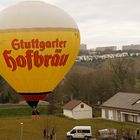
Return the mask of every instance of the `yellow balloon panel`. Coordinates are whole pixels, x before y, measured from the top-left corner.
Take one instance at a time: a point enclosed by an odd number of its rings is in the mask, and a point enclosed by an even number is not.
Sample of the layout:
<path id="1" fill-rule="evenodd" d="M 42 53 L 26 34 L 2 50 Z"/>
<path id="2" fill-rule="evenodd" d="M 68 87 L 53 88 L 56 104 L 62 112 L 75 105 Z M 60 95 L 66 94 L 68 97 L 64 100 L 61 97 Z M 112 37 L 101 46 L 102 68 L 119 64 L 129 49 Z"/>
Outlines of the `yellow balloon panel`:
<path id="1" fill-rule="evenodd" d="M 25 30 L 17 31 L 12 30 L 0 32 L 0 72 L 4 79 L 18 92 L 23 93 L 29 93 L 48 92 L 53 90 L 56 86 L 63 78 L 73 64 L 77 55 L 79 49 L 80 43 L 80 38 L 79 31 L 75 29 L 67 29 L 63 30 L 59 29 L 46 29 L 42 30 L 31 30 L 23 31 Z"/>

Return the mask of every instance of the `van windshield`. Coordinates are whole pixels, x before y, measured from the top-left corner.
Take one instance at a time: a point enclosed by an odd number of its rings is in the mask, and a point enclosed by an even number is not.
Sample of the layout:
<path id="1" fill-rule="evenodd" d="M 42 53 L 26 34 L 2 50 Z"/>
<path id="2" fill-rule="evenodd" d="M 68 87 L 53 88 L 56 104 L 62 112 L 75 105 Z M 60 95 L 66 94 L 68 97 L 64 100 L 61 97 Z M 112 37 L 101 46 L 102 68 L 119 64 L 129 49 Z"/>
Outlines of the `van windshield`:
<path id="1" fill-rule="evenodd" d="M 75 128 L 74 130 L 71 131 L 71 134 L 77 133 L 76 132 Z"/>

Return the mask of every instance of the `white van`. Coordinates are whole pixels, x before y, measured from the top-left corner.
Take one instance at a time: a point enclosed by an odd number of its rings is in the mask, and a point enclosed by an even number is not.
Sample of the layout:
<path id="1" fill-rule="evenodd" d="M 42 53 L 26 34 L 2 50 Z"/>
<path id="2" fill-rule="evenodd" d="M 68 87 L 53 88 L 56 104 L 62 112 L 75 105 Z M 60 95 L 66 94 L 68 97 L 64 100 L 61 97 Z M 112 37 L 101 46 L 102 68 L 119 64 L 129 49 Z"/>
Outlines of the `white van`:
<path id="1" fill-rule="evenodd" d="M 70 139 L 77 138 L 82 139 L 80 138 L 84 139 L 83 138 L 86 140 L 87 140 L 92 137 L 92 135 L 91 126 L 75 126 L 73 129 L 68 132 L 67 133 L 67 138 Z"/>

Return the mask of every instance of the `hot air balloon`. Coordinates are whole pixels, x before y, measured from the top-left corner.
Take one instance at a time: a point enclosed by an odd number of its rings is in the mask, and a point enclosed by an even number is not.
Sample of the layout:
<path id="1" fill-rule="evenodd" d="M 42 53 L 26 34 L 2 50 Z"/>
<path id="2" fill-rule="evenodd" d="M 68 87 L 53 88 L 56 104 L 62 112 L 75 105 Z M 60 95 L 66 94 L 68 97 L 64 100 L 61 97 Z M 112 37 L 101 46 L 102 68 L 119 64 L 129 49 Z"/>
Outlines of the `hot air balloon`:
<path id="1" fill-rule="evenodd" d="M 80 44 L 80 36 L 78 28 L 74 20 L 65 12 L 59 8 L 41 1 L 25 1 L 16 4 L 5 9 L 0 12 L 0 73 L 3 78 L 24 98 L 31 107 L 36 107 L 39 100 L 43 100 L 47 95 L 53 91 L 53 90 L 64 77 L 69 70 L 72 66 L 74 62 L 78 52 Z"/>

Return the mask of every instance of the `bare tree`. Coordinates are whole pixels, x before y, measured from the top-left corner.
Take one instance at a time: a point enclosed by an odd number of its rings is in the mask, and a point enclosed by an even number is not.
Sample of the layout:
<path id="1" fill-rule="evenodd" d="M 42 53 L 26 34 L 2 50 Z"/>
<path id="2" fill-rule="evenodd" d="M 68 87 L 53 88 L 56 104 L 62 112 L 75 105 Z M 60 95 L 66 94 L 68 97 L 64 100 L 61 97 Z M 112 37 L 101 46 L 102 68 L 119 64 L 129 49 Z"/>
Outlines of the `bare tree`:
<path id="1" fill-rule="evenodd" d="M 118 89 L 118 90 L 125 91 L 129 89 L 129 88 L 133 88 L 135 84 L 135 75 L 134 64 L 133 60 L 125 58 L 116 58 L 118 59 L 114 59 L 109 61 L 110 69 L 113 75 L 112 80 Z"/>

